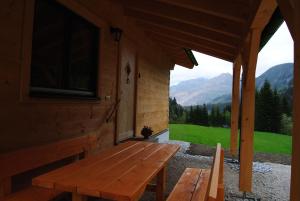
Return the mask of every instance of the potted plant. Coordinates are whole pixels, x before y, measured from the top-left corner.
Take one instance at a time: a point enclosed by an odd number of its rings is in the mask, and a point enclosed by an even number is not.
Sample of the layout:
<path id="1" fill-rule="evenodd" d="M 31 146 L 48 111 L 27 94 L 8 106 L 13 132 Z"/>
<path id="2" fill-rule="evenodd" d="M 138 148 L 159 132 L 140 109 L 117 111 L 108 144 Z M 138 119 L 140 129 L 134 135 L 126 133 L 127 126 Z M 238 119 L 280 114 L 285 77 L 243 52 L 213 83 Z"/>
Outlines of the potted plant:
<path id="1" fill-rule="evenodd" d="M 141 135 L 145 136 L 144 137 L 144 139 L 148 139 L 150 135 L 151 136 L 153 132 L 154 131 L 150 128 L 152 127 L 144 126 L 142 130 L 141 131 Z"/>

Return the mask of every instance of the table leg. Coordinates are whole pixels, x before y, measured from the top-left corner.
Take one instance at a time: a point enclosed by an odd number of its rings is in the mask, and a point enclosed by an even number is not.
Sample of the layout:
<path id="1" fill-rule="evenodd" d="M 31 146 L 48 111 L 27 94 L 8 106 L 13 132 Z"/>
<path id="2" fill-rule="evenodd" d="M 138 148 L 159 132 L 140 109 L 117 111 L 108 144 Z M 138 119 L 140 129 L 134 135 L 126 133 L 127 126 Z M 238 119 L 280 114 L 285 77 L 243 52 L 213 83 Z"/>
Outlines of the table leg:
<path id="1" fill-rule="evenodd" d="M 72 201 L 87 201 L 87 196 L 83 195 L 80 195 L 74 192 L 73 194 L 72 192 Z"/>
<path id="2" fill-rule="evenodd" d="M 159 172 L 157 176 L 157 180 L 156 193 L 156 201 L 162 201 L 166 200 L 164 198 L 165 189 L 166 179 L 166 167 L 163 167 Z"/>

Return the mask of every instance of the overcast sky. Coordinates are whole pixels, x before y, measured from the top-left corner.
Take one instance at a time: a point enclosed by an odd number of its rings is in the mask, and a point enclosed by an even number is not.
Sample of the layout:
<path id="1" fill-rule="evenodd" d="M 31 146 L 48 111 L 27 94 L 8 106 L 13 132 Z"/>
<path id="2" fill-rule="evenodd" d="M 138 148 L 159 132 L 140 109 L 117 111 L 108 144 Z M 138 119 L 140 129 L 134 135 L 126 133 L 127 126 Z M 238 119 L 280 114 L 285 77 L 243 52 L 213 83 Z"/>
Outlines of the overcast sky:
<path id="1" fill-rule="evenodd" d="M 268 69 L 273 66 L 279 64 L 289 62 L 293 62 L 293 41 L 291 37 L 287 27 L 285 23 L 283 23 L 276 33 L 273 36 L 266 45 L 260 52 L 258 56 L 258 61 L 256 73 L 256 77 L 260 75 Z M 170 85 L 175 85 L 182 81 L 196 78 L 200 77 L 211 78 L 217 76 L 222 73 L 228 73 L 232 74 L 232 63 L 222 60 L 206 55 L 194 51 L 194 54 L 199 64 L 199 65 L 191 69 L 184 68 L 177 65 L 175 67 L 171 72 Z"/>

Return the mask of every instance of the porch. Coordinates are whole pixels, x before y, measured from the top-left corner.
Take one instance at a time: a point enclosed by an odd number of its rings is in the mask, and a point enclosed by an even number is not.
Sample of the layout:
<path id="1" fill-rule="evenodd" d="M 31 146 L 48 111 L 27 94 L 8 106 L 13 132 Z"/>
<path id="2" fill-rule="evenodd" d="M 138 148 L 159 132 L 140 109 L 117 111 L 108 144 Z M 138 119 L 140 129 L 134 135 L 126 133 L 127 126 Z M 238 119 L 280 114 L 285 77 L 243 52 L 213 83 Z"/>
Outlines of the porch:
<path id="1" fill-rule="evenodd" d="M 233 74 L 231 134 L 231 155 L 237 155 L 238 113 L 242 114 L 241 127 L 241 160 L 239 178 L 239 191 L 244 192 L 252 192 L 253 135 L 254 115 L 255 72 L 258 52 L 268 40 L 278 25 L 278 15 L 282 16 L 288 26 L 295 43 L 293 121 L 294 119 L 290 201 L 298 201 L 300 197 L 300 161 L 298 155 L 300 151 L 300 135 L 298 135 L 300 123 L 299 95 L 300 79 L 299 66 L 300 22 L 299 18 L 300 3 L 296 0 L 255 0 L 222 2 L 207 0 L 202 1 L 166 0 L 149 1 L 127 0 L 82 1 L 66 0 L 49 1 L 45 0 L 29 0 L 11 1 L 1 1 L 0 16 L 0 25 L 2 29 L 0 36 L 0 62 L 1 66 L 0 81 L 1 100 L 0 105 L 1 134 L 0 139 L 0 161 L 9 161 L 0 167 L 0 199 L 30 185 L 32 177 L 79 159 L 111 148 L 127 139 L 138 136 L 143 126 L 151 126 L 156 134 L 168 128 L 169 71 L 177 64 L 190 68 L 198 64 L 190 50 L 195 50 L 233 63 Z M 239 94 L 240 75 L 243 70 L 242 84 L 243 94 Z M 240 95 L 242 99 L 241 111 L 239 111 Z"/>

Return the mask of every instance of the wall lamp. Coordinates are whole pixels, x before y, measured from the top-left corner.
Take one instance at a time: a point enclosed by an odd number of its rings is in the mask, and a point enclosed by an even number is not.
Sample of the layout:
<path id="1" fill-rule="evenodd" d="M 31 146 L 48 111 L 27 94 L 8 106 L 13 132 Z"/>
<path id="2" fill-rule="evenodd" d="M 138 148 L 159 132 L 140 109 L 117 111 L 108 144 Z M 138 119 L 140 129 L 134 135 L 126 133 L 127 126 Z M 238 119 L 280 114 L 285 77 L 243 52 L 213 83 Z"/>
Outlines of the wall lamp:
<path id="1" fill-rule="evenodd" d="M 114 40 L 114 41 L 119 42 L 121 39 L 123 31 L 119 28 L 115 27 L 110 27 L 110 31 L 113 36 Z"/>

